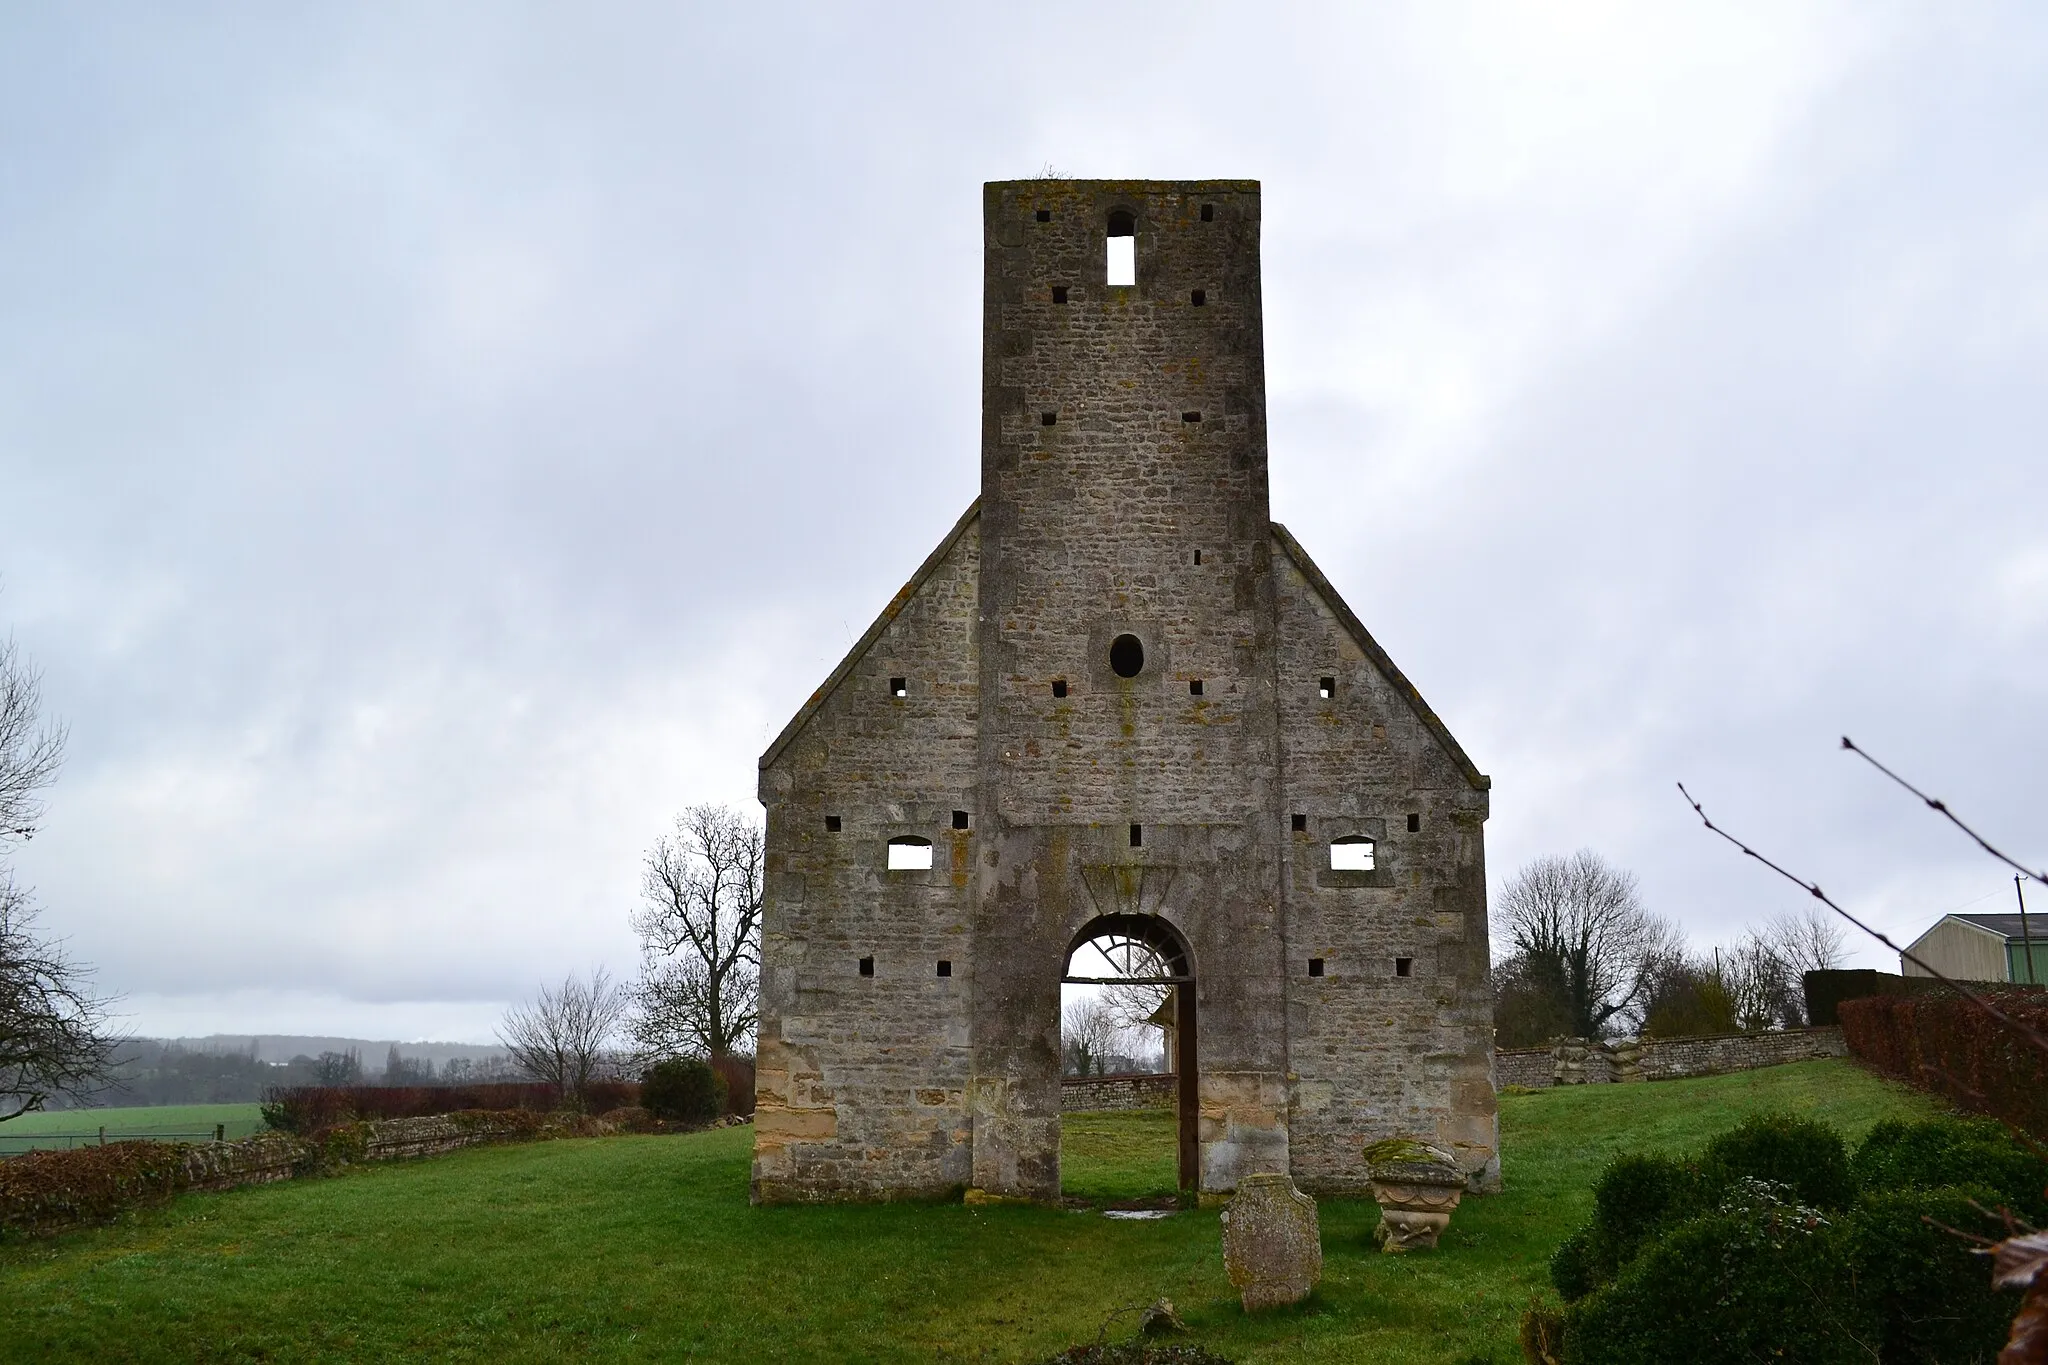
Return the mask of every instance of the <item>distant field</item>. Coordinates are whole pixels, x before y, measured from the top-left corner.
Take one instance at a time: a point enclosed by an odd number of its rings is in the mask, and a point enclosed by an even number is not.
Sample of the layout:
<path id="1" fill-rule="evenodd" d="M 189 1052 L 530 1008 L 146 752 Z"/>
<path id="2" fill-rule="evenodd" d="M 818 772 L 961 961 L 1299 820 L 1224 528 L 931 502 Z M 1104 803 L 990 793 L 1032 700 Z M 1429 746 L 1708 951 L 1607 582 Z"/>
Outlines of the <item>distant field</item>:
<path id="1" fill-rule="evenodd" d="M 1591 1209 L 1591 1185 L 1606 1158 L 1623 1149 L 1687 1151 L 1751 1112 L 1790 1109 L 1860 1134 L 1879 1118 L 1933 1113 L 1935 1104 L 1839 1061 L 1818 1061 L 1714 1078 L 1538 1091 L 1501 1100 L 1507 1192 L 1464 1202 L 1438 1251 L 1386 1257 L 1369 1238 L 1379 1210 L 1368 1200 L 1320 1199 L 1324 1281 L 1302 1307 L 1247 1318 L 1222 1271 L 1217 1210 L 1186 1210 L 1157 1221 L 1118 1221 L 1075 1209 L 914 1203 L 756 1208 L 746 1202 L 752 1131 L 571 1140 L 493 1147 L 220 1194 L 190 1195 L 105 1226 L 0 1248 L 0 1338 L 10 1359 L 102 1365 L 111 1360 L 549 1362 L 674 1360 L 1029 1364 L 1073 1343 L 1130 1336 L 1137 1307 L 1170 1296 L 1199 1344 L 1245 1365 L 1504 1365 L 1521 1359 L 1514 1324 L 1532 1297 L 1550 1298 L 1548 1256 Z M 1080 1114 L 1065 1122 L 1064 1186 L 1108 1204 L 1171 1188 L 1171 1119 L 1143 1114 Z"/>
<path id="2" fill-rule="evenodd" d="M 76 1146 L 97 1143 L 102 1126 L 109 1141 L 127 1137 L 154 1137 L 169 1140 L 211 1140 L 217 1125 L 225 1125 L 227 1139 L 243 1138 L 264 1128 L 257 1103 L 234 1103 L 72 1110 L 26 1114 L 0 1124 L 0 1156 L 35 1148 Z"/>

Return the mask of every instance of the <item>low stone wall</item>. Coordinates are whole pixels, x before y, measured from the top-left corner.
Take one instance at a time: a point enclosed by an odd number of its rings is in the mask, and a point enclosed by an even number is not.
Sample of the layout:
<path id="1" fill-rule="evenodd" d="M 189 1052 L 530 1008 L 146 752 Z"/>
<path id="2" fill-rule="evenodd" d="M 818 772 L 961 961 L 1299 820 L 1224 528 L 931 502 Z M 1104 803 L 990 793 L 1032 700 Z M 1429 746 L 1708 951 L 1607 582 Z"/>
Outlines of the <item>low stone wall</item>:
<path id="1" fill-rule="evenodd" d="M 1663 1080 L 1725 1073 L 1849 1054 L 1839 1025 L 1803 1029 L 1666 1039 L 1642 1039 L 1633 1061 L 1641 1080 Z M 1551 1048 L 1499 1050 L 1495 1055 L 1496 1086 L 1538 1088 L 1558 1084 L 1606 1084 L 1627 1077 L 1628 1044 L 1606 1043 L 1589 1046 L 1578 1040 L 1561 1040 Z"/>
<path id="2" fill-rule="evenodd" d="M 1063 1112 L 1105 1110 L 1176 1109 L 1178 1078 L 1172 1074 L 1146 1073 L 1125 1073 L 1087 1077 L 1061 1077 L 1061 1107 Z"/>

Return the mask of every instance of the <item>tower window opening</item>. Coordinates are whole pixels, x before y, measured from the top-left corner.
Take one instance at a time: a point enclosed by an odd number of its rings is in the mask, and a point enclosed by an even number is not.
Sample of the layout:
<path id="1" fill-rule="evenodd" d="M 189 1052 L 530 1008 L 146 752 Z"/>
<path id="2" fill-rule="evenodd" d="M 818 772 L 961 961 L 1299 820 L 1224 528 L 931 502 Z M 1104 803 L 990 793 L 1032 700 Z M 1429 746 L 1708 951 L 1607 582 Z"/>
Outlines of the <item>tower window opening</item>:
<path id="1" fill-rule="evenodd" d="M 1052 301 L 1056 304 L 1066 304 L 1068 301 L 1069 287 L 1064 285 L 1052 287 Z"/>
<path id="2" fill-rule="evenodd" d="M 826 832 L 837 833 L 842 831 L 843 824 L 842 817 L 838 815 L 826 815 L 824 821 Z"/>
<path id="3" fill-rule="evenodd" d="M 1204 222 L 1210 222 L 1214 220 L 1214 205 L 1206 203 L 1202 205 L 1200 213 L 1200 220 Z"/>
<path id="4" fill-rule="evenodd" d="M 1041 223 L 1046 223 L 1051 221 L 1052 215 L 1050 210 L 1046 209 L 1039 209 L 1034 213 L 1035 221 Z"/>
<path id="5" fill-rule="evenodd" d="M 1109 214 L 1107 233 L 1107 268 L 1106 283 L 1111 286 L 1135 286 L 1135 218 L 1130 212 L 1119 210 Z"/>
<path id="6" fill-rule="evenodd" d="M 1291 815 L 1291 828 L 1293 832 L 1307 832 L 1307 814 L 1298 812 Z"/>
<path id="7" fill-rule="evenodd" d="M 1057 420 L 1057 413 L 1052 411 L 1041 412 L 1041 425 L 1048 427 L 1056 424 Z"/>
<path id="8" fill-rule="evenodd" d="M 1121 634 L 1112 641 L 1109 652 L 1109 661 L 1113 671 L 1121 678 L 1135 678 L 1143 669 L 1145 656 L 1142 644 L 1134 635 Z"/>
<path id="9" fill-rule="evenodd" d="M 1413 958 L 1401 957 L 1394 960 L 1395 972 L 1396 977 L 1412 977 Z"/>
<path id="10" fill-rule="evenodd" d="M 1184 423 L 1199 423 L 1202 419 L 1200 411 L 1185 411 L 1181 414 L 1181 418 Z"/>
<path id="11" fill-rule="evenodd" d="M 1325 676 L 1319 679 L 1319 697 L 1326 700 L 1334 698 L 1336 687 L 1336 681 L 1334 677 Z"/>
<path id="12" fill-rule="evenodd" d="M 1191 679 L 1189 685 L 1190 696 L 1200 697 L 1204 695 L 1204 684 L 1202 679 Z"/>
<path id="13" fill-rule="evenodd" d="M 1129 827 L 1129 846 L 1134 848 L 1142 847 L 1143 837 L 1142 825 L 1138 823 L 1132 823 Z"/>
<path id="14" fill-rule="evenodd" d="M 1359 836 L 1345 836 L 1332 841 L 1330 848 L 1330 871 L 1372 871 L 1375 867 L 1375 845 L 1373 840 Z"/>
<path id="15" fill-rule="evenodd" d="M 1308 975 L 1312 977 L 1321 977 L 1325 975 L 1324 959 L 1318 957 L 1308 958 Z"/>
<path id="16" fill-rule="evenodd" d="M 889 692 L 892 697 L 900 698 L 907 697 L 907 679 L 903 677 L 892 677 L 889 681 Z"/>
<path id="17" fill-rule="evenodd" d="M 964 810 L 954 810 L 952 814 L 952 828 L 956 830 L 965 830 L 969 828 L 969 813 Z"/>
<path id="18" fill-rule="evenodd" d="M 1053 680 L 1051 685 L 1052 695 L 1057 699 L 1065 699 L 1068 695 L 1068 685 L 1065 679 Z"/>
<path id="19" fill-rule="evenodd" d="M 1407 816 L 1407 830 L 1412 833 L 1419 832 L 1421 819 L 1420 814 L 1411 812 Z"/>
<path id="20" fill-rule="evenodd" d="M 952 974 L 952 963 L 948 960 L 937 960 L 936 967 L 936 976 L 940 978 L 949 978 Z"/>
<path id="21" fill-rule="evenodd" d="M 863 977 L 873 977 L 875 974 L 874 959 L 871 955 L 858 959 L 858 973 Z"/>
<path id="22" fill-rule="evenodd" d="M 1196 289 L 1191 292 L 1191 302 L 1192 306 L 1199 307 L 1204 306 L 1206 302 L 1206 295 L 1204 290 L 1200 289 Z"/>
<path id="23" fill-rule="evenodd" d="M 1195 566 L 1200 566 L 1202 562 L 1202 552 L 1199 548 L 1193 551 L 1193 562 Z"/>
<path id="24" fill-rule="evenodd" d="M 890 839 L 887 849 L 887 870 L 930 870 L 933 865 L 933 846 L 930 840 L 914 836 L 903 836 Z"/>

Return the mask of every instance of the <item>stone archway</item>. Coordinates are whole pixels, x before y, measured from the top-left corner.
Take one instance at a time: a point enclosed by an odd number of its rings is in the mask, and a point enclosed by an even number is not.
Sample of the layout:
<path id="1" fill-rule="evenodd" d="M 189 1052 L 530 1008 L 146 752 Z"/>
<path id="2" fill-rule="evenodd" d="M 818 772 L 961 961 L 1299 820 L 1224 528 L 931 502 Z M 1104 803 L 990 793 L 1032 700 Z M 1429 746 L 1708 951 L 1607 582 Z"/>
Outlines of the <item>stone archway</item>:
<path id="1" fill-rule="evenodd" d="M 1173 1021 L 1167 1050 L 1171 1070 L 1176 1078 L 1178 1187 L 1187 1191 L 1200 1189 L 1199 1096 L 1196 983 L 1192 953 L 1183 935 L 1165 919 L 1154 914 L 1113 913 L 1100 915 L 1083 925 L 1068 943 L 1062 961 L 1062 984 L 1167 987 L 1167 996 L 1161 1012 L 1170 1009 Z M 1073 973 L 1075 953 L 1092 943 L 1116 972 L 1108 976 L 1078 976 Z"/>

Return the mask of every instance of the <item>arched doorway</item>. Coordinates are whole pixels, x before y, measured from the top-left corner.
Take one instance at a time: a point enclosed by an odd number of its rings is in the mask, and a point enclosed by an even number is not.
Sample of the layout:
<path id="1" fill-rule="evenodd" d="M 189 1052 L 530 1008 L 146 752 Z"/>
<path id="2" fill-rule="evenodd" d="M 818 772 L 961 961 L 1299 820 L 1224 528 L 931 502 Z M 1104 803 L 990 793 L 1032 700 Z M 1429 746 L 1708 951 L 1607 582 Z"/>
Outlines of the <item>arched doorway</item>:
<path id="1" fill-rule="evenodd" d="M 1121 913 L 1098 916 L 1080 928 L 1066 946 L 1061 984 L 1105 987 L 1117 990 L 1154 993 L 1160 1003 L 1147 1021 L 1163 1028 L 1167 1066 L 1175 1078 L 1178 1186 L 1183 1190 L 1198 1190 L 1200 1167 L 1196 994 L 1192 955 L 1185 940 L 1171 924 L 1156 915 Z M 1077 975 L 1077 954 L 1084 959 Z"/>

